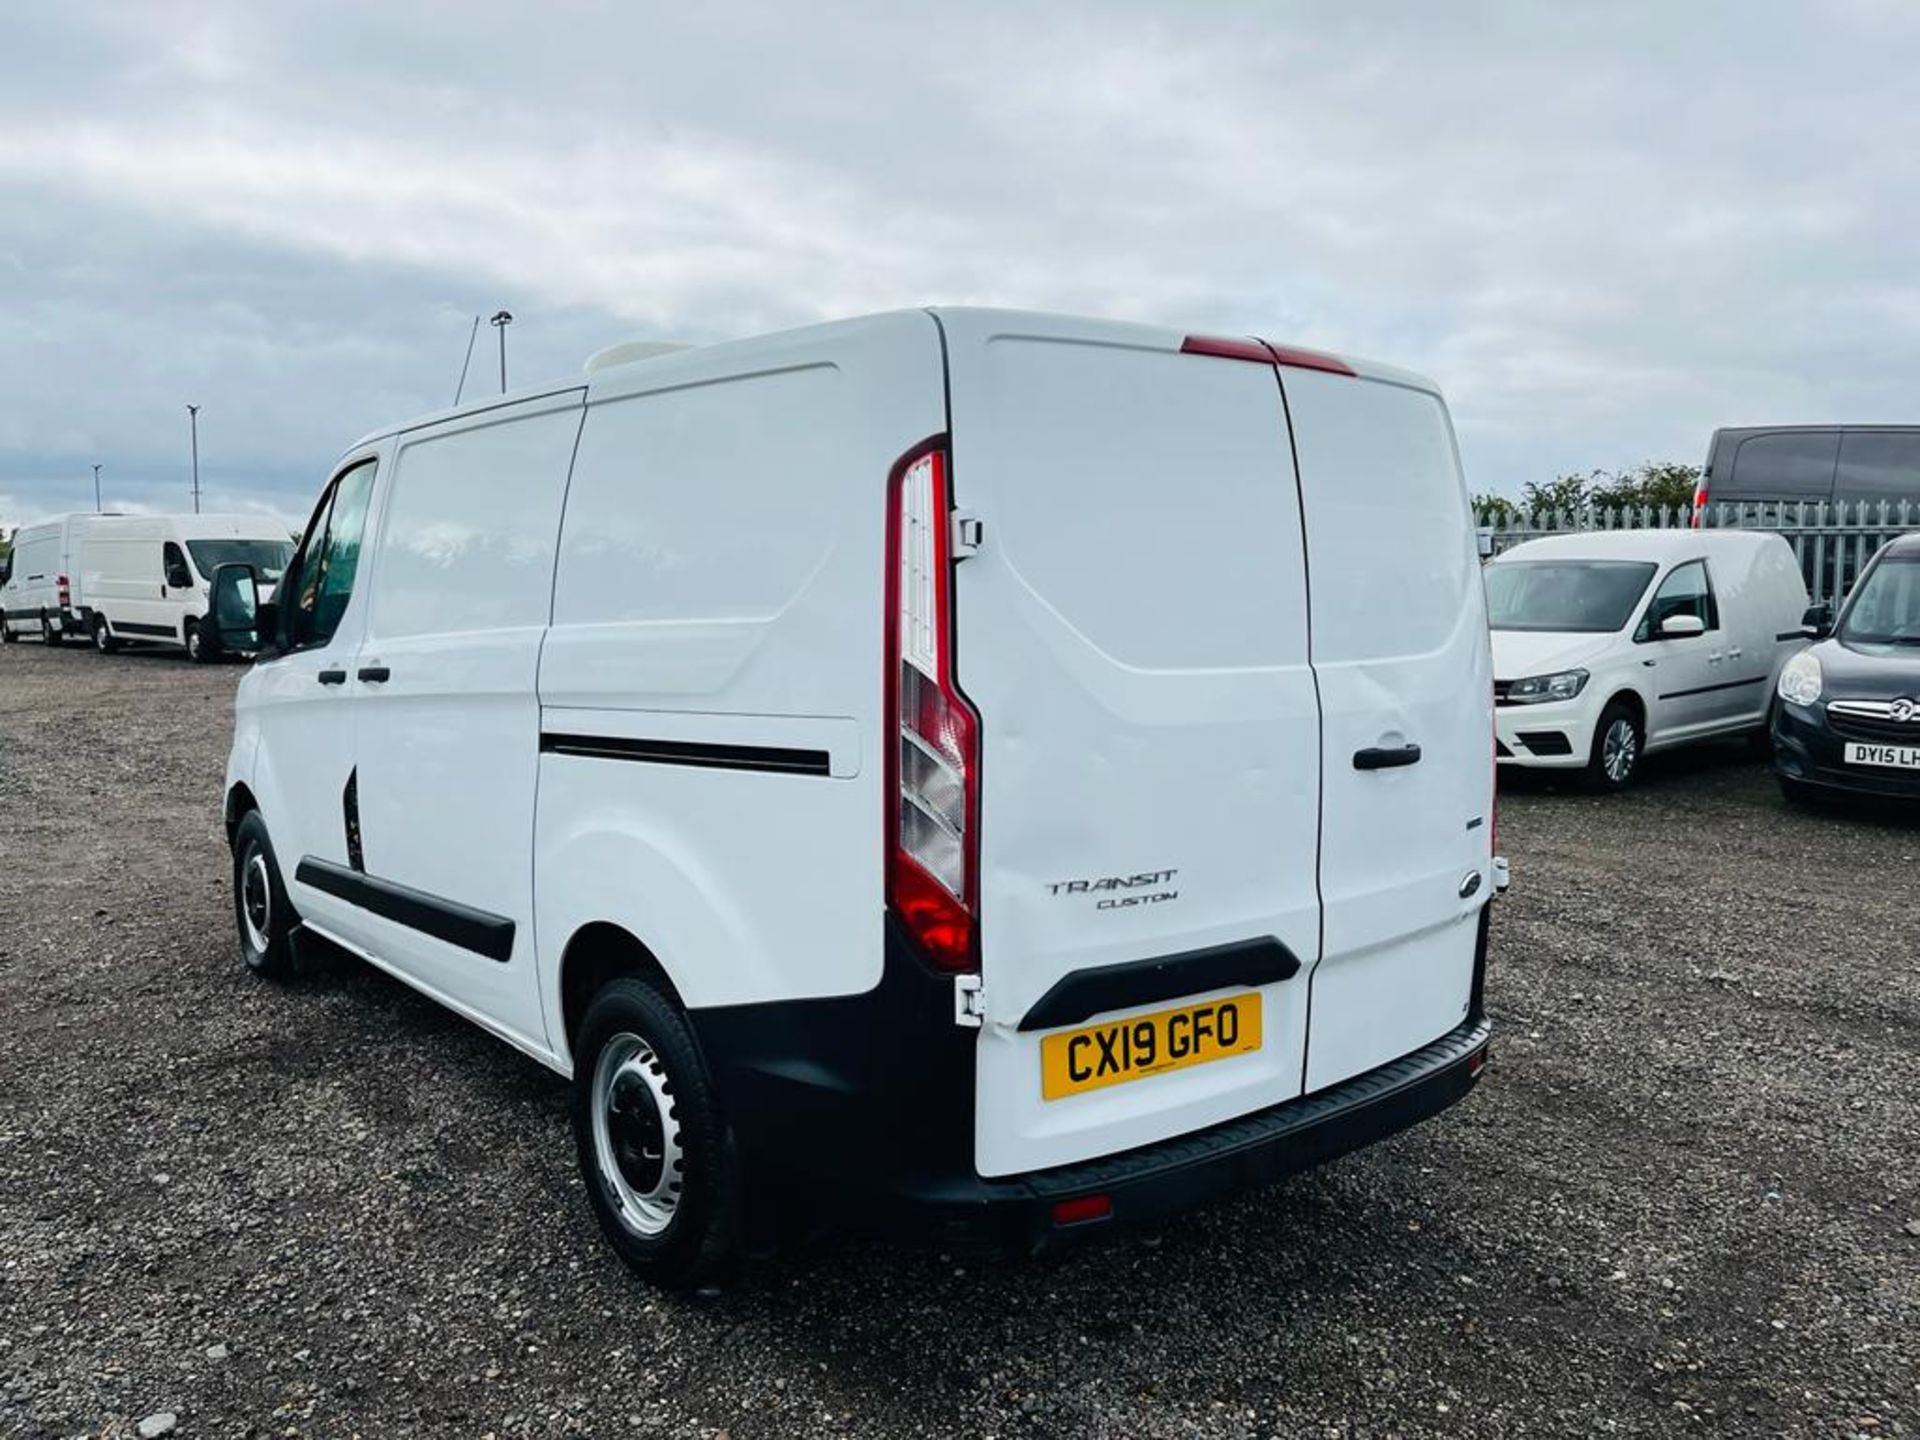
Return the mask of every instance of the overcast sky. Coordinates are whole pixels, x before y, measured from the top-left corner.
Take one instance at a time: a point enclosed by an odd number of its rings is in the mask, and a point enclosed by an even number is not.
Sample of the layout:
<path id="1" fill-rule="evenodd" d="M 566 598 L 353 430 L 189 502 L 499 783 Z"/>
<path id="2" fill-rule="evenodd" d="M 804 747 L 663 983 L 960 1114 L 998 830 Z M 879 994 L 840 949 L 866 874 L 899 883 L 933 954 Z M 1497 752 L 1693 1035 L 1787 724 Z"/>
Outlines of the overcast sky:
<path id="1" fill-rule="evenodd" d="M 577 370 L 587 353 L 623 338 L 717 339 L 890 307 L 950 301 L 1076 311 L 1280 339 L 1392 361 L 1433 374 L 1449 394 L 1474 487 L 1515 493 L 1526 480 L 1662 457 L 1698 462 L 1715 425 L 1800 420 L 1919 421 L 1920 7 L 1902 3 L 1376 4 L 799 5 L 187 3 L 124 4 L 7 4 L 0 14 L 0 526 L 91 504 L 91 464 L 102 463 L 108 507 L 188 507 L 188 401 L 200 404 L 204 505 L 302 516 L 330 461 L 362 432 L 450 401 L 475 312 L 514 311 L 508 354 L 515 384 Z M 483 327 L 469 387 L 498 384 L 492 333 Z"/>

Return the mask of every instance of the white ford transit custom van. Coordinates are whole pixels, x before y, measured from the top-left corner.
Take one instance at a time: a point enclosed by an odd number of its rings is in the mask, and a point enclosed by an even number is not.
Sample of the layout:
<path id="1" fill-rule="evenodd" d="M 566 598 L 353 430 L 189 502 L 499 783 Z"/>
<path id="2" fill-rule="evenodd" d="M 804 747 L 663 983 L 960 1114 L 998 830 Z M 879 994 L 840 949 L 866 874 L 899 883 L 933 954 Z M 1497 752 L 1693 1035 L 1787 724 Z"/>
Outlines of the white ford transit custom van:
<path id="1" fill-rule="evenodd" d="M 661 1283 L 693 1282 L 798 1201 L 884 1228 L 1031 1246 L 1169 1212 L 1360 1147 L 1450 1105 L 1481 1073 L 1489 1032 L 1481 1001 L 1494 856 L 1491 675 L 1481 576 L 1447 409 L 1430 383 L 1395 370 L 1254 342 L 1026 313 L 903 312 L 590 368 L 585 379 L 441 414 L 364 439 L 341 459 L 272 604 L 261 604 L 244 566 L 219 571 L 214 596 L 224 639 L 266 647 L 240 688 L 225 801 L 244 958 L 269 973 L 310 933 L 389 970 L 572 1080 L 574 1128 L 591 1205 L 621 1255 Z"/>
<path id="2" fill-rule="evenodd" d="M 1618 791 L 1633 782 L 1644 754 L 1695 740 L 1745 733 L 1764 735 L 1780 669 L 1810 638 L 1805 628 L 1808 592 L 1792 547 L 1777 534 L 1737 530 L 1622 530 L 1541 537 L 1504 551 L 1487 569 L 1501 765 L 1582 771 L 1593 788 Z"/>

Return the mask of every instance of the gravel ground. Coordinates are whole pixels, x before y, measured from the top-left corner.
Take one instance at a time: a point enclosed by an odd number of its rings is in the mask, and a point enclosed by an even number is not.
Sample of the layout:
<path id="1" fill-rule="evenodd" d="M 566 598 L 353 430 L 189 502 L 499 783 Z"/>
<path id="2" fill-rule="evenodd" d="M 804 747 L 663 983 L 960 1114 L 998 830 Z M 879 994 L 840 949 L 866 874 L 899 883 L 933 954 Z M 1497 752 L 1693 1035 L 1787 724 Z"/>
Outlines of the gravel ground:
<path id="1" fill-rule="evenodd" d="M 283 987 L 253 980 L 235 957 L 218 800 L 236 669 L 18 645 L 0 653 L 0 1434 L 56 1437 L 153 1433 L 188 1435 L 1206 1435 L 1920 1435 L 1920 913 L 1911 896 L 1920 825 L 1891 817 L 1792 814 L 1741 746 L 1694 752 L 1618 800 L 1509 786 L 1501 827 L 1516 886 L 1497 911 L 1490 1002 L 1499 1027 L 1489 1077 L 1461 1107 L 1376 1149 L 1166 1229 L 1042 1263 L 1010 1264 L 840 1243 L 756 1267 L 725 1293 L 677 1300 L 633 1282 L 598 1237 L 575 1179 L 560 1081 L 397 985 L 345 959 Z"/>

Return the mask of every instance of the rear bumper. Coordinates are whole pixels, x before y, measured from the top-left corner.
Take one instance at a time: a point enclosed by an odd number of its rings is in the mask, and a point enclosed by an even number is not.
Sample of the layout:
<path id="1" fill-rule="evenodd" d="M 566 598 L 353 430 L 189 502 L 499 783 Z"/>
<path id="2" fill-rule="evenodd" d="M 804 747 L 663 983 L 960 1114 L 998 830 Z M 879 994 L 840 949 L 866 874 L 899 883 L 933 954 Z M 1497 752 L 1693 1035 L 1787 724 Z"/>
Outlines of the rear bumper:
<path id="1" fill-rule="evenodd" d="M 1294 1173 L 1375 1142 L 1448 1108 L 1475 1086 L 1486 1056 L 1490 1027 L 1482 1006 L 1488 918 L 1484 911 L 1467 1021 L 1417 1051 L 1331 1087 L 1211 1127 L 1114 1155 L 1018 1176 L 983 1178 L 973 1168 L 976 1031 L 953 1025 L 952 979 L 927 973 L 889 922 L 885 972 L 876 989 L 856 996 L 693 1011 L 691 1015 L 748 1168 L 785 1206 L 794 1196 L 807 1195 L 820 1220 L 894 1238 L 1037 1249 L 1173 1214 Z M 1104 1214 L 1078 1223 L 1056 1224 L 1055 1204 L 1092 1195 L 1105 1197 Z"/>
<path id="2" fill-rule="evenodd" d="M 1419 1051 L 1335 1086 L 1221 1125 L 1112 1157 L 1000 1181 L 971 1176 L 902 1186 L 879 1215 L 888 1230 L 942 1238 L 985 1238 L 1020 1249 L 1039 1250 L 1110 1228 L 1156 1221 L 1281 1179 L 1386 1138 L 1453 1105 L 1476 1085 L 1487 1057 L 1491 1026 L 1484 1018 L 1464 1024 Z M 1104 1218 L 1056 1224 L 1056 1204 L 1103 1196 L 1109 1208 Z"/>

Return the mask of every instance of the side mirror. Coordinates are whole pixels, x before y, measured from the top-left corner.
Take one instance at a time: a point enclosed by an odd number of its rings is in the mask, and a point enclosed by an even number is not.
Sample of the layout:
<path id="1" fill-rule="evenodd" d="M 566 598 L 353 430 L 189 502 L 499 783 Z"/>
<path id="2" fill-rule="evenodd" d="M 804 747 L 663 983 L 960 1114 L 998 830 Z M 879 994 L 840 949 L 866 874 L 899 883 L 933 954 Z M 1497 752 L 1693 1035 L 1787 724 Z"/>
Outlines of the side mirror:
<path id="1" fill-rule="evenodd" d="M 1706 627 L 1705 622 L 1699 616 L 1691 614 L 1674 614 L 1666 617 L 1660 624 L 1657 633 L 1661 639 L 1680 639 L 1697 637 L 1705 633 Z"/>
<path id="2" fill-rule="evenodd" d="M 1822 602 L 1808 607 L 1803 615 L 1801 624 L 1802 632 L 1808 639 L 1818 641 L 1826 638 L 1832 634 L 1834 626 L 1834 609 L 1831 602 Z"/>
<path id="3" fill-rule="evenodd" d="M 180 589 L 191 588 L 193 584 L 192 577 L 184 567 L 179 565 L 170 565 L 166 567 L 165 582 L 169 588 Z"/>
<path id="4" fill-rule="evenodd" d="M 212 579 L 210 608 L 221 648 L 229 651 L 252 652 L 259 650 L 262 634 L 258 579 L 254 566 L 242 563 L 230 563 L 218 566 Z"/>

